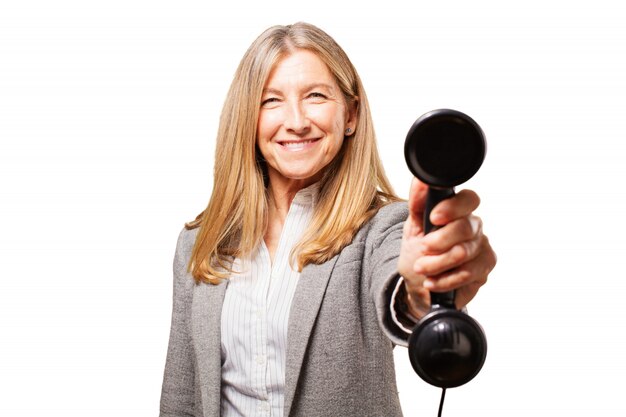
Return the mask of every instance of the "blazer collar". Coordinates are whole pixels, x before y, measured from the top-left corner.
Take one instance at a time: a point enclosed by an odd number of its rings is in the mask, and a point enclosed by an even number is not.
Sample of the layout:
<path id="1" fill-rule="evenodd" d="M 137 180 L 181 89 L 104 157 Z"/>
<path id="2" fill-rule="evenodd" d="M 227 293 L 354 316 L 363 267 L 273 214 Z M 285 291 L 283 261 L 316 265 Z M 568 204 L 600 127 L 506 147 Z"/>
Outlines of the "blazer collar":
<path id="1" fill-rule="evenodd" d="M 286 372 L 284 405 L 285 417 L 289 416 L 293 402 L 307 346 L 333 269 L 337 259 L 337 256 L 321 265 L 307 265 L 301 273 L 291 307 L 288 328 L 288 337 L 286 357 Z"/>
<path id="2" fill-rule="evenodd" d="M 196 369 L 200 386 L 200 393 L 202 398 L 203 416 L 220 416 L 221 395 L 221 314 L 224 297 L 228 281 L 224 280 L 220 285 L 202 284 L 197 284 L 193 291 L 191 329 L 197 363 Z"/>

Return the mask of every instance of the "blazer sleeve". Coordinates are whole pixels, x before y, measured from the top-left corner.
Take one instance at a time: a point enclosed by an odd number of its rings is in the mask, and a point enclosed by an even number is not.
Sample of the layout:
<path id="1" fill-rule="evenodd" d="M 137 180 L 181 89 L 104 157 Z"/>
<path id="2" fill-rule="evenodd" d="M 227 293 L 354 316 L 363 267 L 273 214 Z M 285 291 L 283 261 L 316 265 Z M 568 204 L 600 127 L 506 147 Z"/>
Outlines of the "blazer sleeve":
<path id="1" fill-rule="evenodd" d="M 383 332 L 395 345 L 408 346 L 408 338 L 410 334 L 400 327 L 392 317 L 391 300 L 400 278 L 397 268 L 398 259 L 400 251 L 404 223 L 408 216 L 408 208 L 406 203 L 394 203 L 380 209 L 373 219 L 368 235 L 368 256 L 365 265 L 365 272 L 370 284 L 370 293 L 375 303 L 378 321 Z"/>
<path id="2" fill-rule="evenodd" d="M 160 417 L 171 417 L 194 416 L 194 382 L 195 378 L 194 371 L 193 347 L 190 335 L 190 324 L 191 300 L 194 281 L 187 272 L 187 265 L 192 244 L 190 231 L 184 230 L 179 235 L 173 266 L 174 277 L 173 290 L 173 301 L 171 327 L 160 402 Z"/>

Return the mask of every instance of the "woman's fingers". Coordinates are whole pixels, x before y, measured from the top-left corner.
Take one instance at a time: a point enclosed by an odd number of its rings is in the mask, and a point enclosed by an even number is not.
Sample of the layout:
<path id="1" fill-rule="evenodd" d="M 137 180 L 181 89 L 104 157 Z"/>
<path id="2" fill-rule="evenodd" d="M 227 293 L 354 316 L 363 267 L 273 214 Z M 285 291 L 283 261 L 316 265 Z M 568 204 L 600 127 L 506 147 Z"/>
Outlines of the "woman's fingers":
<path id="1" fill-rule="evenodd" d="M 414 178 L 409 199 L 409 217 L 405 223 L 399 265 L 399 271 L 404 278 L 409 300 L 413 302 L 416 311 L 428 301 L 429 291 L 438 292 L 456 291 L 456 305 L 461 308 L 472 299 L 487 280 L 488 275 L 496 263 L 496 256 L 482 230 L 482 219 L 472 214 L 480 204 L 480 199 L 476 193 L 470 190 L 463 190 L 451 198 L 441 201 L 432 211 L 430 215 L 431 222 L 440 228 L 424 236 L 422 228 L 424 205 L 428 187 Z"/>
<path id="2" fill-rule="evenodd" d="M 481 218 L 472 215 L 455 220 L 441 228 L 425 235 L 421 241 L 421 246 L 426 254 L 440 254 L 451 249 L 454 246 L 462 242 L 477 238 L 482 235 L 482 222 Z"/>
<path id="3" fill-rule="evenodd" d="M 414 268 L 415 272 L 419 274 L 425 275 L 430 277 L 437 276 L 445 272 L 458 267 L 465 263 L 469 262 L 478 256 L 481 248 L 481 237 L 458 243 L 453 246 L 448 250 L 441 254 L 433 255 L 425 255 L 416 260 Z"/>
<path id="4" fill-rule="evenodd" d="M 441 226 L 460 218 L 470 215 L 473 211 L 477 209 L 480 204 L 480 198 L 474 191 L 465 189 L 448 199 L 443 200 L 434 207 L 430 215 L 430 219 L 433 225 Z"/>
<path id="5" fill-rule="evenodd" d="M 423 223 L 423 214 L 425 206 L 426 198 L 428 191 L 428 186 L 420 181 L 420 180 L 414 177 L 412 181 L 409 193 L 409 199 L 408 203 L 409 213 L 409 219 L 414 222 L 420 225 Z"/>
<path id="6" fill-rule="evenodd" d="M 487 239 L 484 235 L 480 240 L 480 245 L 477 256 L 471 260 L 462 264 L 457 267 L 441 273 L 437 275 L 429 276 L 424 282 L 424 287 L 431 291 L 438 292 L 444 292 L 453 290 L 457 290 L 457 306 L 461 307 L 468 303 L 475 295 L 480 287 L 486 283 L 488 275 L 495 266 L 496 262 L 496 256 L 491 247 Z"/>

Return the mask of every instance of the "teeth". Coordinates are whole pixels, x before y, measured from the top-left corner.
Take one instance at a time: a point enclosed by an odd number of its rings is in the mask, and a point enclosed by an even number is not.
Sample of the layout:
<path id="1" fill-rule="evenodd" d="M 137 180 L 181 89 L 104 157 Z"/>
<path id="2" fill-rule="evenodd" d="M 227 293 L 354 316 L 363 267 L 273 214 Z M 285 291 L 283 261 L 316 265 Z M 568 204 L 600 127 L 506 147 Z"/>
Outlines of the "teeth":
<path id="1" fill-rule="evenodd" d="M 308 144 L 314 142 L 314 140 L 305 140 L 307 141 L 289 142 L 282 142 L 281 144 L 285 147 L 290 150 L 298 150 L 302 149 Z"/>

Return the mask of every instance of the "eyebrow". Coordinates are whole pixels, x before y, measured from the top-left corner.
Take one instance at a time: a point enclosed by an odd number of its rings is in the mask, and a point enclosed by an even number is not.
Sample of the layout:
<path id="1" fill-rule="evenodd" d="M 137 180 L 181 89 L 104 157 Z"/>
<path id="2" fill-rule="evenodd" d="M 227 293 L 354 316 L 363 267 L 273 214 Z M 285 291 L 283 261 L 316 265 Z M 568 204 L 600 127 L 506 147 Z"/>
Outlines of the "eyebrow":
<path id="1" fill-rule="evenodd" d="M 318 83 L 313 83 L 305 86 L 304 90 L 306 91 L 321 87 L 325 88 L 331 92 L 334 92 L 335 90 L 332 85 L 326 83 L 320 82 Z M 263 90 L 263 94 L 279 94 L 283 93 L 280 90 L 272 88 L 266 88 L 264 89 Z"/>

